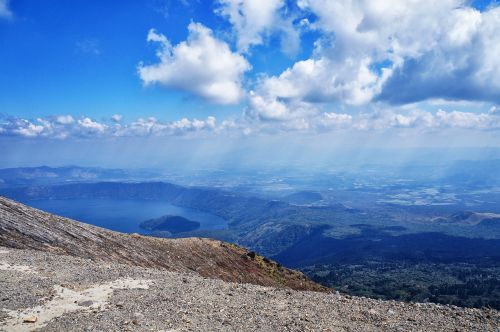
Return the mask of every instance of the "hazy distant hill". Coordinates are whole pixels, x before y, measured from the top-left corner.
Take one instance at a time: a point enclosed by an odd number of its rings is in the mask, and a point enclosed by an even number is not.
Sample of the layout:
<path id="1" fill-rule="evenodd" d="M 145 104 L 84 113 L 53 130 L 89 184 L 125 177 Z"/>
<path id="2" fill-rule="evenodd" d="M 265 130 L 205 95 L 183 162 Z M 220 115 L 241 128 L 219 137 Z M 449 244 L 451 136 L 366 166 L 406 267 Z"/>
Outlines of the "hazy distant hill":
<path id="1" fill-rule="evenodd" d="M 0 169 L 0 188 L 5 187 L 33 186 L 36 185 L 49 185 L 69 183 L 79 183 L 103 181 L 118 180 L 124 181 L 146 179 L 151 179 L 159 176 L 158 172 L 147 170 L 135 170 L 113 169 L 94 167 L 86 167 L 72 166 L 56 167 L 41 166 L 37 167 L 25 167 Z"/>

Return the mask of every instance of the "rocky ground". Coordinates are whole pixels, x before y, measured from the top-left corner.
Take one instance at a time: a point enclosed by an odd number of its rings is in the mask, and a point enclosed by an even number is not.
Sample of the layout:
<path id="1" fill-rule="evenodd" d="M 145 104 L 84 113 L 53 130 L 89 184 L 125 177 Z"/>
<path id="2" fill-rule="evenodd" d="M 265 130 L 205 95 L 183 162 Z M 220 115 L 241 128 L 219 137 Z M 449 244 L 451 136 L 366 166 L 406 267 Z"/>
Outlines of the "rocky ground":
<path id="1" fill-rule="evenodd" d="M 287 268 L 243 248 L 227 243 L 210 239 L 195 238 L 175 239 L 164 239 L 132 234 L 125 234 L 111 231 L 44 212 L 5 198 L 0 196 L 0 246 L 22 249 L 32 249 L 90 259 L 101 262 L 121 263 L 136 266 L 165 269 L 170 271 L 183 272 L 194 271 L 201 276 L 221 279 L 227 281 L 290 288 L 300 290 L 328 291 L 329 290 L 313 282 L 301 273 Z"/>
<path id="2" fill-rule="evenodd" d="M 116 233 L 46 213 L 4 198 L 0 197 L 0 331 L 149 331 L 500 331 L 500 312 L 493 310 L 468 309 L 430 304 L 412 304 L 351 297 L 336 294 L 310 281 L 301 273 L 288 269 L 242 248 L 218 241 L 197 238 L 172 240 Z"/>
<path id="3" fill-rule="evenodd" d="M 492 310 L 467 309 L 429 304 L 413 304 L 349 297 L 338 294 L 290 290 L 245 284 L 230 283 L 220 280 L 203 278 L 195 273 L 177 272 L 112 263 L 96 262 L 86 259 L 32 250 L 24 250 L 0 247 L 0 331 L 31 331 L 37 329 L 45 331 L 314 331 L 500 331 L 500 312 Z"/>

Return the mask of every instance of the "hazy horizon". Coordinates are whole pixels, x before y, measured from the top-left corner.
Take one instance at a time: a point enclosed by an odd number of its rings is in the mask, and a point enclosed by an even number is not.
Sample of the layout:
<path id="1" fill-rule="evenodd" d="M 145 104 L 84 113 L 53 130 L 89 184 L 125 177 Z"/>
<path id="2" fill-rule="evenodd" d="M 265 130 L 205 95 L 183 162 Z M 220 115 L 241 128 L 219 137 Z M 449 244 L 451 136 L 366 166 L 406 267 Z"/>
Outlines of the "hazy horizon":
<path id="1" fill-rule="evenodd" d="M 297 164 L 320 165 L 376 162 L 421 163 L 419 159 L 434 158 L 438 163 L 461 159 L 497 159 L 500 146 L 500 33 L 500 8 L 496 1 L 446 0 L 437 4 L 433 1 L 282 1 L 251 1 L 214 0 L 209 2 L 157 0 L 117 2 L 67 1 L 36 2 L 23 0 L 0 0 L 0 148 L 2 152 L 0 167 L 73 164 L 112 167 L 165 167 L 173 164 L 191 167 L 221 167 L 233 165 Z"/>

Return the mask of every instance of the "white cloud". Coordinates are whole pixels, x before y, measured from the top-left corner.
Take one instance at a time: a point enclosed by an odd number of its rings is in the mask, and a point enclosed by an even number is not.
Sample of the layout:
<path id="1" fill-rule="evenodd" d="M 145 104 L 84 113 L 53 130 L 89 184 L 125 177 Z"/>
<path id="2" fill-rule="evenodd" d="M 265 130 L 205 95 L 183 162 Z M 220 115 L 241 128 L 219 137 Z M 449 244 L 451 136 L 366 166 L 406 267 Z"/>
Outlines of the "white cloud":
<path id="1" fill-rule="evenodd" d="M 351 125 L 353 120 L 353 118 L 351 115 L 343 113 L 327 112 L 325 112 L 322 117 L 319 118 L 318 125 L 319 127 L 328 128 L 345 128 Z"/>
<path id="2" fill-rule="evenodd" d="M 191 23 L 188 27 L 189 34 L 186 40 L 173 47 L 164 35 L 158 34 L 155 30 L 151 30 L 148 35 L 148 42 L 158 42 L 161 46 L 157 53 L 160 62 L 152 65 L 145 65 L 141 63 L 138 68 L 139 74 L 145 85 L 157 83 L 166 87 L 186 91 L 203 98 L 213 103 L 228 104 L 238 103 L 244 95 L 242 88 L 243 74 L 252 67 L 243 56 L 232 52 L 226 43 L 214 37 L 212 31 L 199 23 Z"/>
<path id="3" fill-rule="evenodd" d="M 111 116 L 111 119 L 115 122 L 120 122 L 123 118 L 123 116 L 119 114 L 115 114 Z"/>
<path id="4" fill-rule="evenodd" d="M 38 119 L 34 122 L 24 119 L 14 118 L 10 118 L 0 123 L 0 134 L 3 136 L 18 136 L 30 138 L 40 136 L 51 130 L 51 125 L 50 127 L 49 121 L 42 119 Z"/>
<path id="5" fill-rule="evenodd" d="M 175 131 L 196 131 L 206 129 L 215 129 L 216 119 L 211 116 L 204 120 L 197 120 L 199 119 L 190 120 L 186 118 L 173 122 L 169 127 Z"/>
<path id="6" fill-rule="evenodd" d="M 259 88 L 269 94 L 288 99 L 300 99 L 310 102 L 318 102 L 338 99 L 342 99 L 345 103 L 354 105 L 363 104 L 372 99 L 374 95 L 380 88 L 380 84 L 381 78 L 370 71 L 369 67 L 371 62 L 369 58 L 361 59 L 359 63 L 346 63 L 344 66 L 338 67 L 327 58 L 323 58 L 316 60 L 312 59 L 296 62 L 293 67 L 286 70 L 281 75 L 263 79 Z"/>
<path id="7" fill-rule="evenodd" d="M 355 114 L 351 114 L 332 112 L 320 112 L 310 113 L 299 116 L 283 121 L 252 123 L 254 127 L 253 131 L 305 131 L 309 132 L 322 131 L 336 131 L 340 130 L 355 131 L 369 131 L 382 132 L 395 129 L 400 130 L 417 130 L 421 132 L 438 130 L 444 132 L 448 130 L 459 129 L 478 131 L 498 131 L 500 128 L 500 118 L 490 113 L 480 113 L 438 110 L 434 113 L 417 109 L 406 111 L 403 109 L 392 110 L 377 110 L 369 112 L 362 112 Z"/>
<path id="8" fill-rule="evenodd" d="M 380 90 L 388 75 L 386 71 L 379 77 L 369 70 L 370 59 L 361 59 L 360 63 L 349 62 L 339 67 L 329 59 L 321 58 L 317 60 L 311 59 L 298 62 L 278 76 L 265 77 L 259 81 L 255 92 L 249 96 L 249 106 L 253 113 L 261 113 L 264 119 L 269 118 L 271 114 L 277 115 L 273 118 L 279 118 L 285 120 L 301 115 L 305 110 L 311 110 L 313 114 L 317 112 L 316 104 L 338 100 L 351 105 L 359 105 L 369 102 Z"/>
<path id="9" fill-rule="evenodd" d="M 175 121 L 165 122 L 153 117 L 141 118 L 129 123 L 113 122 L 110 118 L 107 123 L 98 122 L 88 117 L 84 117 L 70 122 L 61 123 L 58 117 L 38 118 L 34 121 L 25 119 L 15 118 L 0 119 L 0 136 L 15 136 L 29 138 L 49 138 L 53 139 L 82 138 L 123 137 L 176 136 L 205 134 L 210 135 L 222 135 L 226 134 L 245 135 L 264 133 L 276 134 L 282 132 L 303 132 L 308 133 L 336 131 L 365 131 L 382 132 L 395 129 L 400 130 L 416 130 L 420 132 L 435 131 L 445 132 L 449 130 L 460 129 L 472 131 L 500 131 L 500 117 L 490 112 L 480 113 L 438 110 L 434 113 L 416 108 L 408 110 L 398 108 L 353 114 L 338 112 L 323 112 L 318 109 L 314 110 L 305 109 L 301 112 L 294 113 L 294 117 L 283 120 L 278 117 L 265 119 L 248 114 L 244 117 L 225 120 L 218 123 L 215 117 L 209 116 L 205 119 L 194 119 L 182 118 Z M 262 117 L 262 112 L 257 115 Z"/>
<path id="10" fill-rule="evenodd" d="M 422 111 L 417 109 L 405 113 L 389 110 L 382 111 L 378 110 L 373 112 L 368 113 L 366 112 L 360 113 L 353 124 L 353 128 L 361 130 L 372 130 L 379 131 L 394 128 L 418 128 L 427 129 L 436 127 L 435 117 L 431 112 Z"/>
<path id="11" fill-rule="evenodd" d="M 86 117 L 77 121 L 80 127 L 89 131 L 90 132 L 99 133 L 103 133 L 107 129 L 107 125 L 97 122 L 91 119 L 91 118 Z"/>
<path id="12" fill-rule="evenodd" d="M 191 132 L 212 131 L 216 131 L 216 119 L 212 115 L 203 120 L 182 118 L 182 119 L 171 122 L 162 122 L 154 117 L 140 118 L 130 124 L 120 125 L 110 128 L 109 134 L 113 136 L 161 136 L 184 135 Z"/>
<path id="13" fill-rule="evenodd" d="M 263 120 L 284 120 L 289 118 L 289 114 L 290 112 L 288 107 L 285 103 L 281 102 L 276 99 L 267 99 L 263 96 L 255 93 L 252 90 L 249 95 L 249 107 L 247 111 L 247 115 L 255 118 L 259 118 Z"/>
<path id="14" fill-rule="evenodd" d="M 251 90 L 248 96 L 248 105 L 245 114 L 248 117 L 265 121 L 290 121 L 299 118 L 313 115 L 319 112 L 319 108 L 314 105 L 299 100 L 295 101 L 291 101 L 277 98 L 271 93 L 257 93 Z"/>
<path id="15" fill-rule="evenodd" d="M 56 117 L 56 121 L 57 123 L 65 125 L 66 124 L 70 124 L 74 122 L 75 121 L 73 117 L 70 115 L 61 115 Z"/>
<path id="16" fill-rule="evenodd" d="M 353 124 L 354 128 L 362 130 L 385 130 L 393 128 L 414 128 L 424 130 L 433 130 L 437 129 L 441 130 L 452 129 L 489 130 L 496 130 L 500 129 L 500 121 L 490 114 L 484 113 L 480 113 L 439 110 L 435 113 L 416 109 L 409 112 L 401 113 L 392 110 L 360 114 Z"/>
<path id="17" fill-rule="evenodd" d="M 307 24 L 307 19 L 300 19 L 297 12 L 284 0 L 218 0 L 219 7 L 214 11 L 218 14 L 225 18 L 231 23 L 236 40 L 237 47 L 239 52 L 246 53 L 250 51 L 251 47 L 266 44 L 272 36 L 276 36 L 280 38 L 281 44 L 281 51 L 291 57 L 296 56 L 300 48 L 301 40 L 301 33 L 308 28 Z"/>
<path id="18" fill-rule="evenodd" d="M 242 52 L 247 52 L 250 46 L 263 44 L 264 40 L 263 35 L 270 32 L 275 29 L 280 19 L 278 12 L 284 5 L 284 0 L 219 0 L 220 7 L 216 12 L 221 15 L 228 18 L 229 22 L 233 25 L 237 35 L 238 41 L 237 40 L 238 49 Z"/>
<path id="19" fill-rule="evenodd" d="M 242 131 L 246 128 L 253 133 L 260 132 L 267 132 L 276 133 L 284 131 L 317 132 L 339 131 L 350 132 L 360 131 L 383 132 L 391 130 L 426 132 L 444 132 L 457 129 L 473 131 L 500 131 L 500 117 L 496 116 L 494 112 L 483 112 L 445 111 L 440 109 L 435 112 L 425 111 L 415 106 L 383 109 L 377 109 L 370 111 L 360 111 L 356 113 L 325 112 L 318 108 L 311 109 L 311 104 L 308 104 L 287 108 L 288 104 L 279 102 L 274 108 L 261 109 L 273 105 L 269 103 L 263 103 L 257 107 L 250 102 L 251 107 L 247 110 L 246 117 L 238 126 L 232 125 Z M 259 100 L 260 96 L 256 95 L 252 97 Z"/>
<path id="20" fill-rule="evenodd" d="M 13 132 L 25 137 L 35 137 L 39 135 L 43 132 L 44 128 L 42 125 L 38 125 L 28 122 L 30 121 L 23 120 L 25 121 L 20 121 L 18 124 L 19 126 L 13 130 Z"/>
<path id="21" fill-rule="evenodd" d="M 368 0 L 301 0 L 296 3 L 309 17 L 303 24 L 320 33 L 321 37 L 316 41 L 313 53 L 309 59 L 299 61 L 279 75 L 265 77 L 258 82 L 253 98 L 268 102 L 268 107 L 261 104 L 254 111 L 272 109 L 286 109 L 289 116 L 294 117 L 293 105 L 328 103 L 334 102 L 346 105 L 363 105 L 378 101 L 400 104 L 436 99 L 498 102 L 500 98 L 500 23 L 500 7 L 491 7 L 482 12 L 468 6 L 469 2 L 464 0 L 423 0 L 419 1 L 405 0 L 372 1 Z"/>
<path id="22" fill-rule="evenodd" d="M 0 0 L 0 18 L 9 18 L 13 15 L 9 7 L 9 0 Z"/>
<path id="23" fill-rule="evenodd" d="M 210 116 L 203 120 L 183 118 L 179 120 L 170 122 L 163 122 L 153 117 L 144 118 L 140 118 L 130 123 L 121 124 L 110 118 L 110 123 L 103 123 L 95 121 L 88 117 L 83 117 L 77 120 L 69 121 L 69 116 L 64 115 L 55 117 L 45 118 L 39 118 L 34 121 L 17 118 L 7 118 L 0 122 L 0 136 L 17 136 L 29 138 L 47 138 L 64 139 L 72 137 L 79 138 L 112 137 L 135 136 L 163 136 L 184 135 L 189 133 L 204 132 L 215 132 L 220 130 L 215 117 Z"/>
<path id="24" fill-rule="evenodd" d="M 453 112 L 447 112 L 440 110 L 436 113 L 435 118 L 438 126 L 443 127 L 461 128 L 476 129 L 488 129 L 499 128 L 500 122 L 498 119 L 492 118 L 489 114 L 483 113 L 479 114 L 467 112 L 451 111 Z"/>
<path id="25" fill-rule="evenodd" d="M 454 9 L 439 30 L 435 32 L 437 36 L 434 49 L 424 51 L 420 56 L 408 59 L 396 70 L 385 86 L 379 99 L 397 103 L 405 103 L 434 98 L 440 98 L 450 100 L 470 100 L 498 102 L 500 98 L 500 59 L 497 55 L 500 50 L 500 37 L 497 32 L 500 28 L 500 8 L 496 7 L 481 13 L 471 8 L 462 8 Z"/>

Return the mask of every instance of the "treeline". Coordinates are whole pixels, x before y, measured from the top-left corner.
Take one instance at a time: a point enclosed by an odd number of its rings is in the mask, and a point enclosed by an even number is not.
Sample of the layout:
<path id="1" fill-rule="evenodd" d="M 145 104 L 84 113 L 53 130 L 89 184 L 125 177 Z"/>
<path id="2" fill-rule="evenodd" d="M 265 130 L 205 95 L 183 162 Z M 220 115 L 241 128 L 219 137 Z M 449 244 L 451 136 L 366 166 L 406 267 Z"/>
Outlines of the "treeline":
<path id="1" fill-rule="evenodd" d="M 496 264 L 478 267 L 472 264 L 459 263 L 455 264 L 429 264 L 385 263 L 370 262 L 365 264 L 345 264 L 325 265 L 310 267 L 304 270 L 314 281 L 352 295 L 369 297 L 390 300 L 421 302 L 429 302 L 476 308 L 487 307 L 500 310 L 500 266 Z"/>

